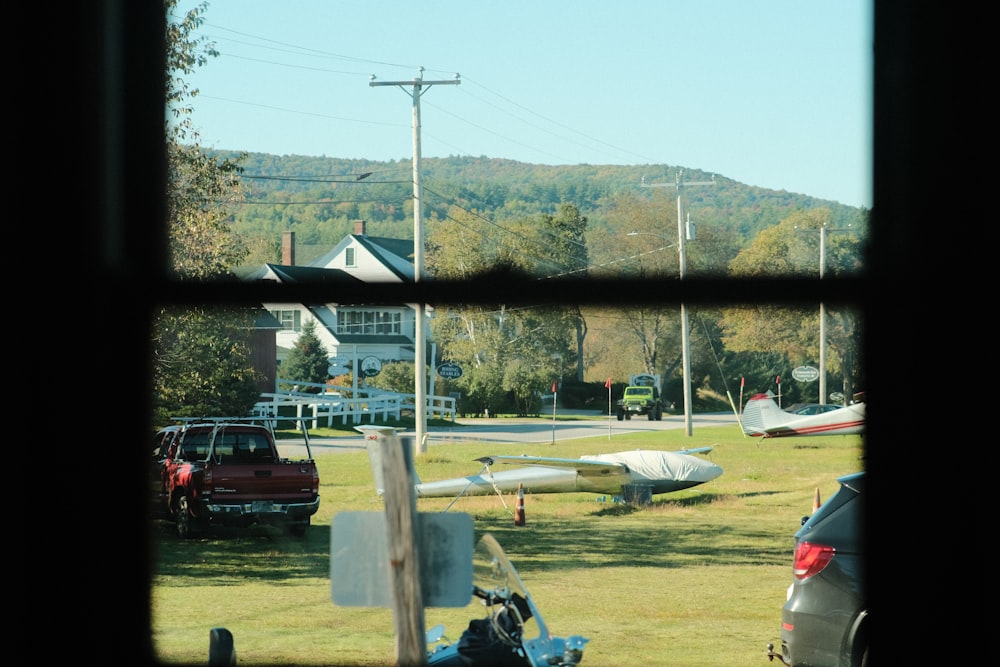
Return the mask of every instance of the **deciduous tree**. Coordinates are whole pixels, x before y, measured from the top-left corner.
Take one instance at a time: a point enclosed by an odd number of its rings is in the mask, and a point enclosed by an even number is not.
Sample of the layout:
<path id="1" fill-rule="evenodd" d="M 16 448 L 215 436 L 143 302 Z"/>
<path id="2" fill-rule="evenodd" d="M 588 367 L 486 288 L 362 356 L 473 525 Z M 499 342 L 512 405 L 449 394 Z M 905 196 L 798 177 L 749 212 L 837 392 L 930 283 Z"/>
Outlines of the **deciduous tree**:
<path id="1" fill-rule="evenodd" d="M 844 274 L 858 269 L 862 254 L 860 239 L 847 229 L 834 231 L 829 229 L 831 220 L 830 211 L 823 208 L 792 213 L 777 225 L 762 231 L 729 265 L 734 278 L 749 278 L 767 276 L 818 276 L 821 255 L 819 244 L 820 230 L 826 227 L 825 275 Z M 819 304 L 797 308 L 765 306 L 723 309 L 720 323 L 726 348 L 733 352 L 775 352 L 785 355 L 789 367 L 817 363 L 819 358 Z M 828 372 L 841 375 L 844 382 L 843 390 L 846 396 L 852 396 L 858 371 L 857 366 L 860 337 L 857 314 L 848 309 L 827 306 L 826 336 L 829 353 L 826 358 Z"/>
<path id="2" fill-rule="evenodd" d="M 246 246 L 228 227 L 229 205 L 241 197 L 238 163 L 230 160 L 216 161 L 201 150 L 197 135 L 190 123 L 191 104 L 198 91 L 189 87 L 185 77 L 218 53 L 206 40 L 195 35 L 208 5 L 204 2 L 180 17 L 173 15 L 177 0 L 163 1 L 168 16 L 166 65 L 168 118 L 165 123 L 168 163 L 167 202 L 172 272 L 178 280 L 219 280 L 231 278 L 230 270 L 246 257 Z M 213 414 L 244 415 L 258 398 L 259 373 L 254 370 L 249 342 L 256 313 L 248 308 L 206 308 L 195 306 L 160 310 L 153 323 L 154 418 L 159 422 L 170 417 Z"/>

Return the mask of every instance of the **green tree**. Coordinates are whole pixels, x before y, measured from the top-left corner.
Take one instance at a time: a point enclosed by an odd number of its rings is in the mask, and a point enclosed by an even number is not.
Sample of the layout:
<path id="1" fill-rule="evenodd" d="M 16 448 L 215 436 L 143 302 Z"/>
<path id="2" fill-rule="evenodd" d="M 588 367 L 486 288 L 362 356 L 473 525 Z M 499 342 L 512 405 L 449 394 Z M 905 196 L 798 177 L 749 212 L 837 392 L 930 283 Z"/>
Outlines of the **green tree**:
<path id="1" fill-rule="evenodd" d="M 391 361 L 383 364 L 379 374 L 365 379 L 366 386 L 370 388 L 376 388 L 399 393 L 414 394 L 415 372 L 414 362 L 404 361 Z"/>
<path id="2" fill-rule="evenodd" d="M 168 20 L 166 40 L 167 100 L 168 117 L 165 122 L 168 163 L 167 203 L 172 270 L 179 281 L 231 279 L 231 270 L 246 257 L 246 245 L 229 229 L 230 205 L 242 197 L 238 163 L 233 160 L 216 160 L 203 152 L 190 122 L 191 104 L 198 91 L 189 87 L 185 78 L 217 54 L 212 45 L 196 35 L 208 3 L 198 5 L 180 18 L 173 15 L 178 0 L 163 0 Z M 250 342 L 257 309 L 241 307 L 217 308 L 196 307 L 163 309 L 156 314 L 153 329 L 154 417 L 160 423 L 171 416 L 246 415 L 258 397 L 260 376 L 253 368 Z"/>
<path id="3" fill-rule="evenodd" d="M 189 87 L 185 78 L 218 54 L 213 44 L 195 34 L 204 21 L 207 3 L 201 3 L 185 15 L 167 22 L 167 88 L 166 103 L 168 114 L 166 125 L 168 180 L 167 198 L 172 269 L 180 279 L 215 279 L 226 274 L 243 260 L 247 253 L 246 243 L 231 230 L 232 204 L 244 199 L 240 176 L 239 158 L 218 160 L 202 151 L 197 133 L 191 123 L 192 103 L 200 91 Z M 168 17 L 172 17 L 178 0 L 163 0 Z"/>
<path id="4" fill-rule="evenodd" d="M 572 360 L 578 351 L 572 344 L 572 332 L 578 313 L 574 308 L 510 308 L 500 304 L 495 306 L 471 305 L 441 309 L 431 321 L 432 332 L 441 347 L 441 359 L 461 364 L 465 373 L 454 383 L 463 394 L 463 405 L 473 413 L 488 409 L 492 412 L 510 409 L 523 413 L 537 412 L 537 396 L 554 381 L 560 381 L 561 359 Z M 491 270 L 504 269 L 524 274 L 543 273 L 547 276 L 566 272 L 570 262 L 578 262 L 572 267 L 586 266 L 586 250 L 581 241 L 586 220 L 573 206 L 560 207 L 559 216 L 543 215 L 493 225 L 491 231 L 493 243 L 485 243 L 481 234 L 475 232 L 477 217 L 468 211 L 453 211 L 448 218 L 430 225 L 428 266 L 436 278 L 463 279 Z M 572 258 L 550 248 L 554 243 L 572 249 Z M 554 281 L 545 288 L 557 289 Z"/>
<path id="5" fill-rule="evenodd" d="M 768 276 L 814 276 L 818 274 L 820 257 L 819 240 L 821 229 L 826 228 L 827 246 L 824 250 L 828 264 L 823 273 L 844 274 L 858 270 L 862 254 L 861 240 L 853 233 L 834 233 L 829 230 L 831 215 L 828 209 L 813 209 L 793 213 L 776 225 L 761 232 L 730 264 L 731 275 L 738 278 Z M 726 348 L 733 352 L 777 352 L 785 355 L 789 367 L 814 363 L 819 359 L 819 310 L 817 306 L 787 307 L 764 306 L 723 309 L 720 323 Z M 829 351 L 826 371 L 843 377 L 843 394 L 850 396 L 857 380 L 860 339 L 857 313 L 837 306 L 828 306 L 827 311 L 826 339 Z"/>
<path id="6" fill-rule="evenodd" d="M 586 278 L 589 272 L 589 253 L 586 242 L 586 233 L 588 220 L 574 204 L 562 203 L 556 216 L 544 215 L 538 227 L 543 237 L 549 260 L 561 268 L 560 275 L 576 278 Z M 576 305 L 571 305 L 564 308 L 551 311 L 556 318 L 564 318 L 574 328 L 575 334 L 576 380 L 582 382 L 584 378 L 584 346 L 588 328 L 584 312 Z"/>
<path id="7" fill-rule="evenodd" d="M 244 416 L 259 398 L 259 377 L 250 364 L 249 334 L 255 321 L 254 314 L 245 308 L 202 309 L 198 308 L 172 308 L 163 311 L 159 318 L 154 340 L 156 355 L 153 368 L 154 418 L 156 423 L 167 423 L 172 417 L 213 416 Z"/>
<path id="8" fill-rule="evenodd" d="M 281 377 L 292 382 L 282 383 L 282 389 L 289 389 L 297 382 L 303 382 L 325 384 L 329 376 L 329 354 L 317 335 L 315 329 L 315 321 L 309 320 L 302 326 L 302 330 L 293 347 L 289 352 L 280 369 Z M 305 391 L 318 393 L 323 390 L 318 387 L 306 387 Z"/>
<path id="9" fill-rule="evenodd" d="M 607 214 L 608 226 L 589 240 L 597 267 L 594 273 L 656 278 L 679 275 L 679 257 L 676 245 L 676 209 L 671 199 L 661 194 L 648 199 L 632 192 L 615 195 Z M 624 306 L 613 311 L 620 319 L 618 331 L 636 343 L 630 347 L 639 353 L 628 374 L 641 372 L 661 375 L 664 385 L 670 375 L 681 372 L 680 363 L 682 353 L 679 309 L 675 306 L 663 307 L 655 306 Z"/>

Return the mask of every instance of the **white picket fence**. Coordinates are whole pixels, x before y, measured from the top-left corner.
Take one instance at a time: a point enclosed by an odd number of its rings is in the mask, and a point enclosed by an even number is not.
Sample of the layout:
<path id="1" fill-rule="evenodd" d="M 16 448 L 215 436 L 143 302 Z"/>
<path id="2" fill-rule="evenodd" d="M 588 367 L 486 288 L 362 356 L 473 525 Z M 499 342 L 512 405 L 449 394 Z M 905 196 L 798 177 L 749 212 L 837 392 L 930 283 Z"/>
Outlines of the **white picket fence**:
<path id="1" fill-rule="evenodd" d="M 374 423 L 378 420 L 400 419 L 403 411 L 415 411 L 415 394 L 407 394 L 374 389 L 369 390 L 314 383 L 300 382 L 280 378 L 275 382 L 275 392 L 261 394 L 260 400 L 253 407 L 250 416 L 267 419 L 278 416 L 282 407 L 294 407 L 296 418 L 312 417 L 312 429 L 317 428 L 322 420 L 327 427 L 332 427 L 336 418 L 341 425 L 368 423 Z M 427 396 L 427 417 L 456 421 L 456 398 L 443 396 Z M 279 386 L 289 384 L 295 385 L 291 391 L 279 391 Z M 324 393 L 312 393 L 302 390 L 309 387 L 320 388 Z"/>

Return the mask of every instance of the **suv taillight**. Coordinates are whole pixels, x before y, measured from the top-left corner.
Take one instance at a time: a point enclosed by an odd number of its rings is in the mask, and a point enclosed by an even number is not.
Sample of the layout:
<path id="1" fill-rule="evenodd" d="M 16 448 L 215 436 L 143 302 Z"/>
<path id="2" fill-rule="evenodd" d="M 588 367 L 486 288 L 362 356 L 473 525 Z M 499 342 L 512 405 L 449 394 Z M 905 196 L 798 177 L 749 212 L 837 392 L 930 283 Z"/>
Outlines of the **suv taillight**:
<path id="1" fill-rule="evenodd" d="M 806 541 L 802 541 L 796 546 L 793 565 L 793 575 L 798 579 L 803 580 L 821 572 L 833 558 L 836 550 L 832 547 Z"/>

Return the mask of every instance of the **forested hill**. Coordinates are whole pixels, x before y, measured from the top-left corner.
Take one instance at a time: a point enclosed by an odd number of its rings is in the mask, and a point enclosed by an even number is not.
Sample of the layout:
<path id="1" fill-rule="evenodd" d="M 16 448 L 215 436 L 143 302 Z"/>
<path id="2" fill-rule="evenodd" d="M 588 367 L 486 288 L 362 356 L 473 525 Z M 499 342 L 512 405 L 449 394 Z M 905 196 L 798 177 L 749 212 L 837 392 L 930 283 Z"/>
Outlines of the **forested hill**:
<path id="1" fill-rule="evenodd" d="M 850 226 L 864 234 L 866 214 L 865 210 L 805 195 L 745 185 L 719 174 L 669 165 L 622 166 L 618 165 L 539 165 L 486 157 L 422 158 L 421 179 L 426 219 L 447 218 L 458 210 L 496 224 L 555 212 L 561 203 L 573 203 L 588 220 L 589 230 L 600 230 L 606 223 L 605 213 L 624 198 L 662 200 L 665 217 L 676 223 L 676 186 L 678 174 L 685 185 L 686 210 L 699 228 L 724 231 L 745 244 L 760 232 L 799 210 L 830 208 L 832 226 Z M 412 239 L 413 170 L 411 158 L 390 161 L 250 153 L 241 162 L 247 198 L 234 215 L 234 229 L 250 236 L 277 240 L 285 230 L 296 232 L 297 263 L 307 263 L 353 231 L 353 220 L 366 220 L 369 235 Z M 237 158 L 239 152 L 213 151 L 219 157 Z"/>

